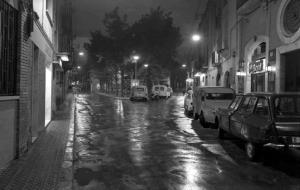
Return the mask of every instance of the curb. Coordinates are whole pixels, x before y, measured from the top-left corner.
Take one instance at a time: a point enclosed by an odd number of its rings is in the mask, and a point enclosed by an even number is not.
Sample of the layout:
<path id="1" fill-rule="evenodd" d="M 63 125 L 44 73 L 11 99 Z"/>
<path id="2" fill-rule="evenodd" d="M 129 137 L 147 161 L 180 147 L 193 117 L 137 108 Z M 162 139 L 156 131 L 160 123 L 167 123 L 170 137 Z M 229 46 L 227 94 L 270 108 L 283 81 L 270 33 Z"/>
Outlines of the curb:
<path id="1" fill-rule="evenodd" d="M 72 107 L 71 115 L 70 119 L 68 135 L 68 140 L 65 148 L 65 152 L 63 160 L 61 167 L 60 182 L 59 180 L 58 190 L 72 190 L 73 188 L 73 180 L 74 164 L 73 166 L 74 158 L 74 150 L 75 130 L 75 124 L 76 104 L 76 98 L 75 96 L 74 101 Z"/>

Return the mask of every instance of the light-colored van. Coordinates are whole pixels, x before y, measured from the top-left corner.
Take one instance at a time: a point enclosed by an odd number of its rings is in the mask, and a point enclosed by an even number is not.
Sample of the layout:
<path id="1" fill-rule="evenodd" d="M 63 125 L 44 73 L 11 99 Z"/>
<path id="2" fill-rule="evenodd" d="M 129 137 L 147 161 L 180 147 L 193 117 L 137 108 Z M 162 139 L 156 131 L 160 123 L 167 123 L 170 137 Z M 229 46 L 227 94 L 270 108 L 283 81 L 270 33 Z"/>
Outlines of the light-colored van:
<path id="1" fill-rule="evenodd" d="M 200 124 L 204 127 L 207 127 L 207 124 L 210 123 L 214 124 L 214 126 L 217 126 L 219 121 L 218 116 L 217 118 L 216 111 L 220 108 L 227 108 L 233 99 L 235 95 L 235 91 L 233 89 L 224 87 L 199 87 L 194 90 L 193 97 L 193 101 L 194 111 L 193 116 L 195 120 L 200 120 Z"/>
<path id="2" fill-rule="evenodd" d="M 168 87 L 164 85 L 153 85 L 152 90 L 152 94 L 157 95 L 161 98 L 166 98 L 170 97 L 171 93 L 170 95 L 170 91 L 168 91 Z"/>
<path id="3" fill-rule="evenodd" d="M 146 86 L 140 85 L 139 86 L 135 86 L 131 88 L 131 92 L 130 99 L 131 101 L 136 100 L 142 100 L 147 101 L 148 99 L 148 91 Z"/>

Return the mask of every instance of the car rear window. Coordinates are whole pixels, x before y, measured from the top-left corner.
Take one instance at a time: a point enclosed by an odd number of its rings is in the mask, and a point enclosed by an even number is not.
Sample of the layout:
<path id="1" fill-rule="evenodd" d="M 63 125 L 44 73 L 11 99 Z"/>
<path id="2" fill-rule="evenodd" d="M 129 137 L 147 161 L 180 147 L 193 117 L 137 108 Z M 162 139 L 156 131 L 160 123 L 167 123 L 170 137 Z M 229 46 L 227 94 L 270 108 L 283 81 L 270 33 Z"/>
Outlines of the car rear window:
<path id="1" fill-rule="evenodd" d="M 136 88 L 137 91 L 142 92 L 144 91 L 144 88 Z"/>
<path id="2" fill-rule="evenodd" d="M 160 87 L 160 90 L 163 91 L 164 89 L 164 87 Z"/>
<path id="3" fill-rule="evenodd" d="M 234 98 L 234 94 L 230 93 L 208 93 L 206 97 L 207 100 L 232 100 Z"/>
<path id="4" fill-rule="evenodd" d="M 274 99 L 274 112 L 276 116 L 300 116 L 300 96 L 279 96 Z"/>
<path id="5" fill-rule="evenodd" d="M 155 91 L 159 91 L 159 87 L 155 87 Z"/>

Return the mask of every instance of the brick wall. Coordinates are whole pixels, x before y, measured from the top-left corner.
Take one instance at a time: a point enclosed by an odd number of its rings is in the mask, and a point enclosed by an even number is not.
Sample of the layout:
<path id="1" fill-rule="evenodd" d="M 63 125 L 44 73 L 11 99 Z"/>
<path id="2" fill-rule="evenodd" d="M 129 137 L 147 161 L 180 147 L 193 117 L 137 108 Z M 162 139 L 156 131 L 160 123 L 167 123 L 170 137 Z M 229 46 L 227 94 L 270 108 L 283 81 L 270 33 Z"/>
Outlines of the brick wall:
<path id="1" fill-rule="evenodd" d="M 32 69 L 32 55 L 33 51 L 32 44 L 31 40 L 30 40 L 28 31 L 30 31 L 30 15 L 31 5 L 30 0 L 23 0 L 23 6 L 20 10 L 19 29 L 19 54 L 18 77 L 18 84 L 17 88 L 20 96 L 19 105 L 19 123 L 17 133 L 18 137 L 17 144 L 17 150 L 20 155 L 24 154 L 28 149 L 30 145 L 31 139 L 31 117 L 32 119 L 31 110 L 31 83 L 32 75 L 31 77 Z"/>

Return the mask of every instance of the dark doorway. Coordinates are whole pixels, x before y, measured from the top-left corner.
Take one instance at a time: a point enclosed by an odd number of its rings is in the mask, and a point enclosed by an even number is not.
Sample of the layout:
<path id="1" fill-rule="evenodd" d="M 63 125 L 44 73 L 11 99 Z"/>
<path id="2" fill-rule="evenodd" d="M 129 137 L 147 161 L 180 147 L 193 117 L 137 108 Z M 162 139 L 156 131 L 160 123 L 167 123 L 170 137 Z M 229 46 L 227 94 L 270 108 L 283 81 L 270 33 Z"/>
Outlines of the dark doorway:
<path id="1" fill-rule="evenodd" d="M 285 80 L 285 91 L 293 92 L 297 92 L 300 91 L 300 50 L 299 50 L 284 54 L 285 58 L 285 74 L 284 72 Z"/>
<path id="2" fill-rule="evenodd" d="M 265 73 L 255 73 L 257 74 L 252 74 L 251 77 L 251 91 L 254 92 L 264 92 L 265 90 Z"/>

